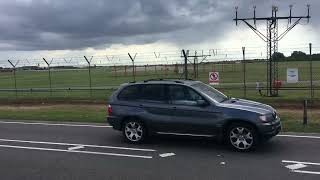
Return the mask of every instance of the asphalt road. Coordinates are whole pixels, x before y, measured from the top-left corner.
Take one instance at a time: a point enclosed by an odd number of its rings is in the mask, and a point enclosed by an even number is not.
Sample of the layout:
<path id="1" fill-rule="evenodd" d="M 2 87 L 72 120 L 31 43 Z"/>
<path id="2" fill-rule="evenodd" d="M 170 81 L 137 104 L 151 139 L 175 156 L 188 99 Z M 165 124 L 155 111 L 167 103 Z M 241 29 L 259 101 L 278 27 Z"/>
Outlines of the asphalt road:
<path id="1" fill-rule="evenodd" d="M 312 135 L 298 135 L 278 136 L 255 151 L 248 153 L 233 152 L 224 146 L 208 139 L 157 137 L 151 142 L 141 145 L 134 145 L 124 142 L 120 133 L 107 126 L 95 125 L 59 124 L 54 125 L 45 123 L 16 123 L 0 121 L 0 180 L 14 180 L 18 179 L 31 180 L 41 179 L 45 180 L 62 179 L 70 180 L 77 179 L 91 180 L 102 179 L 110 180 L 115 179 L 128 180 L 172 179 L 197 179 L 202 180 L 206 179 L 223 180 L 229 179 L 268 180 L 283 180 L 320 179 L 320 136 Z"/>

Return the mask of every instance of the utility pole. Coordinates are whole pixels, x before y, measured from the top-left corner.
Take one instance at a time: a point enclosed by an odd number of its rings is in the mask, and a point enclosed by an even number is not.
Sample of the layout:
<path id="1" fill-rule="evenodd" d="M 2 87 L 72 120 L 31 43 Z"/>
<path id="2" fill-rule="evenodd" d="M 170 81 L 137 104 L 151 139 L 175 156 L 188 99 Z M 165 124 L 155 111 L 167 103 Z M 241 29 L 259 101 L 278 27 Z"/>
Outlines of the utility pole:
<path id="1" fill-rule="evenodd" d="M 267 43 L 267 92 L 268 96 L 277 96 L 279 91 L 275 88 L 273 83 L 278 79 L 278 63 L 274 55 L 278 50 L 278 42 L 292 29 L 299 23 L 301 19 L 307 19 L 307 23 L 311 17 L 310 14 L 310 5 L 307 5 L 307 16 L 292 16 L 292 5 L 290 5 L 289 16 L 277 16 L 278 7 L 274 6 L 272 8 L 272 15 L 269 17 L 256 17 L 256 6 L 253 7 L 254 11 L 253 13 L 253 17 L 249 18 L 238 18 L 238 7 L 235 7 L 235 12 L 236 18 L 232 19 L 236 22 L 236 25 L 238 25 L 238 20 L 243 22 L 258 35 L 261 39 Z M 290 25 L 285 31 L 278 35 L 278 20 L 287 20 Z M 256 27 L 256 21 L 266 21 L 267 25 L 267 34 L 265 35 L 259 31 Z M 248 22 L 253 20 L 253 25 Z M 292 24 L 292 20 L 296 21 Z"/>

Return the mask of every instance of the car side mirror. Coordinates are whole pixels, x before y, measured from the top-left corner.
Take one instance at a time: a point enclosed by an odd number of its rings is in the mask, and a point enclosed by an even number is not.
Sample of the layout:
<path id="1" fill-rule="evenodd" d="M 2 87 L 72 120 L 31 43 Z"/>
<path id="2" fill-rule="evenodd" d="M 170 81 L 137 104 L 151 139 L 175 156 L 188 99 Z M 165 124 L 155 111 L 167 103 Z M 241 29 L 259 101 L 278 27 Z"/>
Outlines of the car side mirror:
<path id="1" fill-rule="evenodd" d="M 203 106 L 201 107 L 206 106 L 209 104 L 204 100 L 197 100 L 197 105 L 199 106 Z"/>

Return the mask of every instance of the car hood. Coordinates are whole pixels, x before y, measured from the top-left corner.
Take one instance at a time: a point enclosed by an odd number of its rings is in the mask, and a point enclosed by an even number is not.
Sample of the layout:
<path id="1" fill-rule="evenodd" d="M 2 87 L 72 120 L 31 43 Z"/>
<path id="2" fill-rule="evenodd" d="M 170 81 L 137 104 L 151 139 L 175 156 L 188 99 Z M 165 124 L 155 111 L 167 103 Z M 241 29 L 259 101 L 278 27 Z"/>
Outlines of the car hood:
<path id="1" fill-rule="evenodd" d="M 236 109 L 245 110 L 262 114 L 266 114 L 273 113 L 275 112 L 274 108 L 268 105 L 253 101 L 241 99 L 232 98 L 220 104 L 225 107 L 230 108 Z"/>

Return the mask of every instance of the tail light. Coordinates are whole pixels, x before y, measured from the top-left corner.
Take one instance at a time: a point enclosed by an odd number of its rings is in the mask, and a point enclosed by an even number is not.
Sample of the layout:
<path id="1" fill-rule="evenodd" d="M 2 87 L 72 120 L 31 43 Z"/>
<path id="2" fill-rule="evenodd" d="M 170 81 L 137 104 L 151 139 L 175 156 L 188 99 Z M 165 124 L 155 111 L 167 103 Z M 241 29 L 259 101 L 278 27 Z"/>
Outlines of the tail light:
<path id="1" fill-rule="evenodd" d="M 111 116 L 112 114 L 112 106 L 110 105 L 108 105 L 107 108 L 108 115 Z"/>

